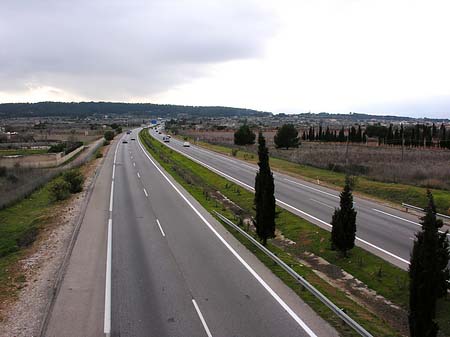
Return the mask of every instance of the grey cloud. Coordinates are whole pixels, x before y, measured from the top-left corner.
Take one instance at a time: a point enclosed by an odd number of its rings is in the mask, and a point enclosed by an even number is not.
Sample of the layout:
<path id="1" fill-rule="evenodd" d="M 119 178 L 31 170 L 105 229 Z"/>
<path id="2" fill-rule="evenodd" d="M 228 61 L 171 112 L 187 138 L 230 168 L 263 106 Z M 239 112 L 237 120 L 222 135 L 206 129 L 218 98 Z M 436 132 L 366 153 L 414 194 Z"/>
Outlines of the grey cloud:
<path id="1" fill-rule="evenodd" d="M 90 98 L 108 99 L 118 94 L 135 96 L 156 93 L 205 74 L 210 64 L 232 60 L 258 57 L 263 51 L 265 42 L 277 28 L 276 18 L 256 0 L 203 1 L 161 0 L 145 1 L 133 0 L 129 1 L 47 0 L 27 1 L 5 0 L 0 3 L 0 91 L 23 89 L 28 83 L 51 86 L 83 95 Z"/>

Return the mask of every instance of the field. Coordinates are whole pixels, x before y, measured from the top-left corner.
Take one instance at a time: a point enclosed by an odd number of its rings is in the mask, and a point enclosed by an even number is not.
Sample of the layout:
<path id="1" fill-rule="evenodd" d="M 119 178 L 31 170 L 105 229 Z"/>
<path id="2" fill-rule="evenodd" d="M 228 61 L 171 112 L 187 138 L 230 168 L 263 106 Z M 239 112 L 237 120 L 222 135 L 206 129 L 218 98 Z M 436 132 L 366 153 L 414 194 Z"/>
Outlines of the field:
<path id="1" fill-rule="evenodd" d="M 47 153 L 47 149 L 1 149 L 0 152 L 0 156 L 20 155 L 24 155 L 41 154 Z"/>
<path id="2" fill-rule="evenodd" d="M 346 166 L 347 145 L 325 143 L 305 142 L 298 149 L 280 150 L 273 146 L 273 133 L 267 134 L 271 158 L 271 165 L 274 169 L 315 181 L 339 187 L 343 185 L 345 174 L 347 167 L 350 173 L 358 176 L 354 191 L 373 197 L 399 204 L 403 202 L 423 207 L 425 203 L 426 188 L 432 188 L 435 197 L 439 212 L 450 214 L 450 150 L 405 149 L 402 162 L 402 148 L 354 145 L 348 146 L 348 166 Z M 233 149 L 239 150 L 233 154 L 238 158 L 250 161 L 256 162 L 256 145 L 241 147 L 233 146 L 233 132 L 205 132 L 183 131 L 184 135 L 188 136 L 213 150 L 230 155 Z"/>

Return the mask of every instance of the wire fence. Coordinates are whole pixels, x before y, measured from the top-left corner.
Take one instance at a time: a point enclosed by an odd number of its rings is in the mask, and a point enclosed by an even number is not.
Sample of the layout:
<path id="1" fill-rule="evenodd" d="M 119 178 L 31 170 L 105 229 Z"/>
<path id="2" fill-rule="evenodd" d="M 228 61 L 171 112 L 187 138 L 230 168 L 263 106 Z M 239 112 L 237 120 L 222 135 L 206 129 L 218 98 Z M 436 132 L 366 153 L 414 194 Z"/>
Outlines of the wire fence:
<path id="1" fill-rule="evenodd" d="M 90 144 L 73 159 L 67 163 L 57 167 L 45 169 L 37 169 L 15 168 L 13 169 L 16 179 L 20 179 L 21 183 L 4 184 L 0 188 L 0 209 L 7 207 L 24 198 L 30 195 L 39 188 L 64 171 L 74 168 L 79 167 L 91 159 L 99 148 L 103 145 L 103 138 Z M 17 178 L 18 175 L 21 178 Z"/>

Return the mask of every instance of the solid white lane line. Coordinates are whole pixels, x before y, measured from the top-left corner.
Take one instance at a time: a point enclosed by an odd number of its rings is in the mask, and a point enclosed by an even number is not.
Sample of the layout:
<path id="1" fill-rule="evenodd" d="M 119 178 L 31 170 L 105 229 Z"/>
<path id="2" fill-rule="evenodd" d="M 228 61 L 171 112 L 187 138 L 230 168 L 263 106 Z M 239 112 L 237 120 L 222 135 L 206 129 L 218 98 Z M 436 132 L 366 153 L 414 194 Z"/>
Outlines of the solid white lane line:
<path id="1" fill-rule="evenodd" d="M 104 323 L 104 333 L 109 335 L 111 331 L 111 273 L 112 251 L 112 219 L 109 219 L 108 224 L 107 248 L 106 267 L 105 295 L 105 302 Z"/>
<path id="2" fill-rule="evenodd" d="M 336 208 L 327 204 L 312 198 L 309 199 L 311 200 L 322 205 L 332 209 Z"/>
<path id="3" fill-rule="evenodd" d="M 159 172 L 172 187 L 189 206 L 199 217 L 213 233 L 225 246 L 235 257 L 266 290 L 298 324 L 310 337 L 317 337 L 315 334 L 303 321 L 284 301 L 251 267 L 234 249 L 216 230 L 193 205 L 174 184 L 162 170 L 158 166 L 151 158 L 144 148 L 139 139 L 139 144 L 141 149 L 148 159 Z"/>
<path id="4" fill-rule="evenodd" d="M 402 258 L 392 253 L 373 244 L 369 242 L 358 237 L 356 237 L 356 240 L 365 244 L 385 254 L 397 259 L 402 262 L 408 265 L 411 263 L 407 260 Z M 329 228 L 333 227 L 328 223 L 301 210 L 297 208 L 279 200 L 276 200 L 280 203 L 314 220 L 321 223 L 322 224 L 328 226 Z"/>
<path id="5" fill-rule="evenodd" d="M 409 223 L 413 224 L 417 226 L 421 227 L 423 226 L 419 223 L 403 218 L 386 212 L 373 208 L 371 209 L 373 210 L 380 213 L 397 219 L 402 220 Z M 439 233 L 444 233 L 443 231 L 439 230 Z M 450 237 L 450 233 L 446 235 L 449 235 Z"/>
<path id="6" fill-rule="evenodd" d="M 137 177 L 140 178 L 141 177 L 138 171 L 137 173 Z"/>
<path id="7" fill-rule="evenodd" d="M 163 236 L 164 238 L 165 236 L 165 234 L 161 225 L 158 219 L 156 219 L 156 221 L 161 232 Z"/>
<path id="8" fill-rule="evenodd" d="M 115 177 L 115 163 L 113 163 L 112 178 L 113 181 Z"/>
<path id="9" fill-rule="evenodd" d="M 339 198 L 339 196 L 323 191 L 319 189 L 315 188 L 312 187 L 295 181 L 285 178 L 283 179 L 285 180 L 292 183 L 302 187 L 307 188 L 326 195 L 336 198 Z"/>
<path id="10" fill-rule="evenodd" d="M 413 224 L 417 226 L 421 226 L 422 225 L 418 223 L 407 219 L 405 219 L 401 217 L 394 215 L 391 214 L 374 208 L 372 208 L 372 210 L 380 213 L 397 219 Z"/>
<path id="11" fill-rule="evenodd" d="M 109 211 L 112 212 L 113 208 L 113 203 L 114 187 L 114 179 L 111 183 L 111 189 L 110 198 L 109 207 Z"/>
<path id="12" fill-rule="evenodd" d="M 147 198 L 148 196 L 148 194 L 145 188 L 143 188 L 144 193 Z"/>
<path id="13" fill-rule="evenodd" d="M 254 188 L 249 185 L 244 183 L 237 179 L 217 169 L 212 167 L 209 165 L 180 151 L 175 148 L 169 147 L 205 167 L 206 167 L 222 176 L 231 180 L 237 183 L 242 186 L 247 187 L 249 190 L 254 191 Z M 409 261 L 398 256 L 371 243 L 358 237 L 355 239 L 375 249 L 400 261 L 409 265 L 410 263 Z M 275 200 L 279 203 L 286 206 L 306 216 L 331 228 L 332 226 L 328 223 L 291 205 L 278 199 Z M 139 145 L 146 155 L 147 154 L 142 146 L 139 141 Z"/>
<path id="14" fill-rule="evenodd" d="M 201 321 L 206 333 L 208 337 L 212 337 L 212 335 L 203 316 L 195 300 L 196 299 L 192 299 L 192 302 Z"/>

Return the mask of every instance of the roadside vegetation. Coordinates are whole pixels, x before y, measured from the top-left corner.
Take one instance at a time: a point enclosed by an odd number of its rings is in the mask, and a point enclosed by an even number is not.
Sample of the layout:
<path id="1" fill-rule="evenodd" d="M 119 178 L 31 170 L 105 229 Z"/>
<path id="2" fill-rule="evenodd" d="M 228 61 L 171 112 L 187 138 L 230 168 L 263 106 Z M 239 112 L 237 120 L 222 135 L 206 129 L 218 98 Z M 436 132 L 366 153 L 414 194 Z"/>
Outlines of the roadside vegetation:
<path id="1" fill-rule="evenodd" d="M 50 227 L 54 218 L 57 214 L 58 210 L 62 210 L 71 195 L 75 195 L 82 191 L 84 180 L 84 167 L 66 170 L 37 189 L 29 195 L 9 206 L 0 210 L 0 303 L 5 304 L 15 296 L 18 290 L 22 288 L 27 280 L 20 268 L 18 262 L 26 256 L 33 243 L 38 239 L 40 234 Z"/>
<path id="2" fill-rule="evenodd" d="M 358 247 L 353 248 L 348 258 L 343 258 L 330 248 L 330 233 L 281 208 L 277 207 L 276 225 L 279 232 L 278 236 L 290 240 L 294 244 L 278 239 L 269 240 L 267 246 L 333 301 L 367 329 L 377 336 L 394 336 L 407 334 L 407 318 L 409 283 L 408 273 L 373 255 Z M 256 215 L 253 206 L 254 194 L 201 166 L 156 141 L 144 130 L 139 135 L 146 148 L 161 165 L 209 211 L 216 210 L 238 223 L 254 235 L 254 231 L 245 219 Z M 338 267 L 355 277 L 397 306 L 398 310 L 378 315 L 375 308 L 359 304 L 348 297 L 342 289 L 336 288 L 317 274 L 308 264 L 312 262 L 312 255 L 322 258 L 330 263 L 329 268 L 333 269 Z M 333 314 L 281 270 L 257 251 L 256 255 L 321 315 L 345 336 L 353 335 Z M 439 325 L 444 333 L 450 336 L 450 324 L 447 318 L 450 314 L 450 300 L 446 298 L 439 301 L 437 314 Z M 239 235 L 234 233 L 239 240 L 251 250 L 255 252 L 255 248 Z M 336 269 L 336 275 L 341 273 Z"/>
<path id="3" fill-rule="evenodd" d="M 439 183 L 443 188 L 450 184 L 450 171 L 447 166 L 450 159 L 450 151 L 440 151 L 440 153 L 431 153 L 442 159 L 437 162 L 428 160 L 428 155 L 420 165 L 424 165 L 431 162 L 430 173 L 428 174 L 417 172 L 417 177 L 421 176 L 425 184 L 426 177 L 432 175 L 434 171 L 439 169 L 439 180 L 434 182 L 428 180 L 430 186 L 416 186 L 395 182 L 388 182 L 371 179 L 355 171 L 351 171 L 356 177 L 353 191 L 360 195 L 385 201 L 398 205 L 405 203 L 421 207 L 425 207 L 427 203 L 426 195 L 427 187 L 430 187 L 439 213 L 450 215 L 450 190 L 431 188 Z M 271 166 L 274 171 L 285 173 L 293 176 L 339 189 L 344 186 L 346 173 L 343 168 L 344 164 L 337 164 L 329 169 L 315 167 L 309 164 L 305 165 L 290 160 L 274 157 L 274 152 L 276 156 L 295 157 L 293 152 L 288 155 L 288 151 L 270 148 L 271 158 Z M 218 145 L 198 140 L 195 144 L 225 155 L 230 155 L 242 160 L 256 164 L 257 158 L 253 148 L 248 146 L 237 148 L 230 145 Z M 303 151 L 298 155 L 305 159 L 310 154 L 319 161 L 333 161 L 337 157 L 343 158 L 345 154 L 345 146 L 337 149 L 335 144 L 328 150 L 315 152 L 315 145 L 303 145 L 293 151 Z M 403 174 L 408 176 L 413 167 L 405 168 L 394 165 L 391 171 L 399 177 Z M 383 163 L 379 153 L 373 157 L 379 161 L 380 170 L 382 170 Z M 390 165 L 384 166 L 385 171 L 390 172 Z"/>

